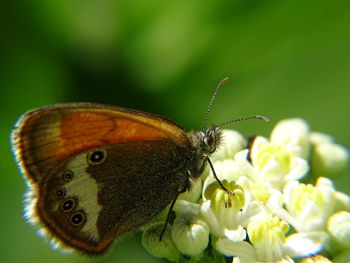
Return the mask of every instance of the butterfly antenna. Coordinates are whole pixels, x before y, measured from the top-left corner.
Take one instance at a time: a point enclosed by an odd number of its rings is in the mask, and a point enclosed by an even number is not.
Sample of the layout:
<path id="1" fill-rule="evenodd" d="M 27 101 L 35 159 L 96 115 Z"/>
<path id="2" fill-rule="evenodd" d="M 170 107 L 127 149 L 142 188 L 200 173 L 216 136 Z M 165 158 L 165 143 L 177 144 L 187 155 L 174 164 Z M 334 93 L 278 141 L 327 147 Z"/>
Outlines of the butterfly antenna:
<path id="1" fill-rule="evenodd" d="M 218 92 L 218 91 L 224 83 L 228 81 L 228 77 L 225 78 L 221 80 L 216 88 L 216 89 L 212 97 L 210 102 L 205 116 L 204 121 L 203 129 L 205 130 L 207 126 L 207 122 L 209 114 L 210 113 L 212 104 Z"/>
<path id="2" fill-rule="evenodd" d="M 247 120 L 254 119 L 258 119 L 262 120 L 266 122 L 269 122 L 270 121 L 267 117 L 259 115 L 254 115 L 246 117 L 245 117 L 233 120 L 228 121 L 220 124 L 216 126 L 221 127 L 227 125 L 231 123 Z"/>

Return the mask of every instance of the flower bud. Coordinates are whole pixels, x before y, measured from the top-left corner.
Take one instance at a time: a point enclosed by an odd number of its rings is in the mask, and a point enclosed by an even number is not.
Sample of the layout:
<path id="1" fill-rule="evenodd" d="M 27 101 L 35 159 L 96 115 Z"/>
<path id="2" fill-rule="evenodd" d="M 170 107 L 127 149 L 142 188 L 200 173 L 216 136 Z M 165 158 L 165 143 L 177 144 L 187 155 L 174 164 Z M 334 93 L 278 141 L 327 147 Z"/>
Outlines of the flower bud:
<path id="1" fill-rule="evenodd" d="M 159 222 L 152 224 L 147 228 L 146 228 L 142 235 L 142 244 L 145 249 L 151 254 L 156 257 L 161 258 L 165 258 L 171 261 L 175 261 L 179 260 L 180 256 L 180 252 L 176 247 L 171 237 L 171 227 L 172 226 L 168 225 L 166 230 L 163 235 L 161 240 L 159 240 L 164 227 L 165 222 Z"/>
<path id="2" fill-rule="evenodd" d="M 217 150 L 211 157 L 212 161 L 222 160 L 229 159 L 233 159 L 235 154 L 238 152 L 242 150 L 247 147 L 247 142 L 245 138 L 238 132 L 233 130 L 223 130 L 222 133 L 222 145 Z"/>
<path id="3" fill-rule="evenodd" d="M 338 243 L 345 248 L 349 249 L 350 247 L 350 212 L 340 211 L 331 216 L 328 221 L 327 224 L 327 229 L 336 242 Z"/>
<path id="4" fill-rule="evenodd" d="M 273 144 L 282 145 L 287 148 L 289 152 L 295 156 L 300 157 L 307 159 L 309 153 L 310 145 L 308 135 L 309 131 L 309 127 L 306 121 L 302 119 L 298 118 L 288 119 L 280 121 L 274 128 L 271 134 L 270 139 Z"/>
<path id="5" fill-rule="evenodd" d="M 332 143 L 322 143 L 314 146 L 314 149 L 312 153 L 311 162 L 311 170 L 315 175 L 325 177 L 333 177 L 339 174 L 344 171 L 348 163 L 349 155 L 347 149 L 340 145 Z"/>
<path id="6" fill-rule="evenodd" d="M 331 261 L 327 258 L 322 255 L 314 255 L 316 256 L 312 256 L 305 258 L 304 257 L 301 261 L 300 259 L 300 263 L 332 263 L 332 261 Z"/>
<path id="7" fill-rule="evenodd" d="M 190 256 L 195 256 L 201 253 L 207 248 L 209 240 L 209 228 L 207 223 L 195 216 L 182 215 L 182 216 L 176 218 L 174 223 L 172 227 L 172 231 L 171 235 L 174 242 L 179 251 L 184 254 Z"/>
<path id="8" fill-rule="evenodd" d="M 185 200 L 191 202 L 197 202 L 199 199 L 201 195 L 202 191 L 202 187 L 203 183 L 201 178 L 200 177 L 195 179 L 189 178 L 191 187 L 185 192 L 179 195 L 180 196 L 176 199 L 179 200 Z"/>

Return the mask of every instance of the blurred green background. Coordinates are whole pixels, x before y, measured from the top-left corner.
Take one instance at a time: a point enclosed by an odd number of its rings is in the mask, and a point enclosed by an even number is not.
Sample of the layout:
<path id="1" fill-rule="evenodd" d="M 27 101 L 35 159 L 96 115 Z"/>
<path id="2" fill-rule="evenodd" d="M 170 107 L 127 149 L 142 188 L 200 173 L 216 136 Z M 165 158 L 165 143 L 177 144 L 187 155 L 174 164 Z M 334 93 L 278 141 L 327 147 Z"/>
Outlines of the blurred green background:
<path id="1" fill-rule="evenodd" d="M 9 134 L 17 118 L 27 110 L 53 103 L 72 102 L 96 102 L 123 106 L 159 114 L 180 123 L 186 130 L 201 128 L 208 103 L 219 80 L 227 76 L 230 80 L 221 90 L 214 104 L 209 123 L 217 123 L 252 114 L 267 115 L 273 121 L 269 125 L 258 121 L 249 121 L 229 126 L 247 135 L 258 134 L 267 135 L 277 121 L 291 117 L 301 117 L 306 119 L 313 129 L 333 135 L 340 144 L 350 147 L 349 103 L 350 89 L 350 1 L 332 1 L 312 0 L 276 1 L 246 0 L 187 1 L 133 0 L 126 1 L 90 0 L 83 1 L 43 0 L 26 1 L 14 0 L 1 7 L 0 80 L 1 155 L 0 212 L 0 262 L 130 262 L 163 262 L 153 258 L 141 247 L 139 234 L 116 245 L 109 254 L 99 259 L 90 259 L 77 255 L 63 255 L 51 249 L 22 218 L 22 197 L 25 192 L 25 185 L 14 162 L 10 149 Z M 336 181 L 337 189 L 350 193 L 349 171 Z"/>

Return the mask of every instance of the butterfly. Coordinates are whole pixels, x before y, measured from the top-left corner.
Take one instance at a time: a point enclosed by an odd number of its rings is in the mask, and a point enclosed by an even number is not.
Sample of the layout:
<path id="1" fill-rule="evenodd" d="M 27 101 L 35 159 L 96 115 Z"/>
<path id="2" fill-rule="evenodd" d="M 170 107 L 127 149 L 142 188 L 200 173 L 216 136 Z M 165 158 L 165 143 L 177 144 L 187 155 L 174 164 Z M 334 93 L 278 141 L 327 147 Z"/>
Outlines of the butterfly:
<path id="1" fill-rule="evenodd" d="M 219 125 L 197 132 L 186 132 L 176 123 L 156 115 L 126 108 L 106 105 L 85 103 L 72 103 L 47 106 L 27 112 L 18 121 L 12 135 L 12 143 L 16 159 L 29 187 L 26 199 L 26 216 L 29 221 L 39 224 L 44 232 L 59 246 L 90 255 L 101 255 L 110 247 L 114 239 L 147 223 L 170 205 L 171 209 L 179 195 L 190 188 L 190 179 L 199 177 L 208 162 L 214 172 L 209 157 L 217 148 L 221 141 L 221 131 Z M 216 91 L 228 79 L 223 79 L 218 86 Z M 267 119 L 256 115 L 247 118 Z"/>

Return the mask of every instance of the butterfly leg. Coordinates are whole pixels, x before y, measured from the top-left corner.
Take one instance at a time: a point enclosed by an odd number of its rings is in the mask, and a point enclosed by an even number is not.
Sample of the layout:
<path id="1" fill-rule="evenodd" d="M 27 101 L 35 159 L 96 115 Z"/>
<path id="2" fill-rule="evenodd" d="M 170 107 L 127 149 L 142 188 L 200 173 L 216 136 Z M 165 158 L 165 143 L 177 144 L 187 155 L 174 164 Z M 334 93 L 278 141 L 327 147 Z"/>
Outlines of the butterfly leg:
<path id="1" fill-rule="evenodd" d="M 204 169 L 206 162 L 208 163 L 212 171 L 214 177 L 217 181 L 222 189 L 228 193 L 229 194 L 234 195 L 235 193 L 230 191 L 223 185 L 221 181 L 217 176 L 213 165 L 209 157 L 207 156 L 204 157 L 203 166 L 202 165 L 203 169 Z M 202 168 L 201 169 L 202 171 Z"/>
<path id="2" fill-rule="evenodd" d="M 164 224 L 163 228 L 159 237 L 159 241 L 161 241 L 164 234 L 166 230 L 168 223 L 169 225 L 170 216 L 176 201 L 180 193 L 179 191 L 173 200 L 170 206 L 168 211 L 166 220 Z"/>
<path id="3" fill-rule="evenodd" d="M 188 188 L 189 190 L 190 184 L 189 180 L 186 180 L 186 181 L 183 186 L 179 190 L 174 198 L 171 203 L 168 211 L 166 220 L 159 238 L 159 240 L 160 242 L 166 230 L 167 226 L 168 225 L 170 220 L 170 216 L 175 204 L 177 199 L 180 194 L 186 192 Z"/>

